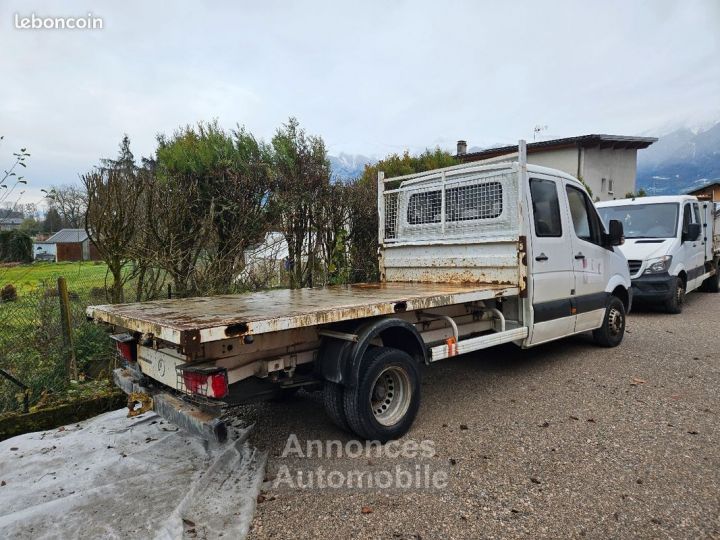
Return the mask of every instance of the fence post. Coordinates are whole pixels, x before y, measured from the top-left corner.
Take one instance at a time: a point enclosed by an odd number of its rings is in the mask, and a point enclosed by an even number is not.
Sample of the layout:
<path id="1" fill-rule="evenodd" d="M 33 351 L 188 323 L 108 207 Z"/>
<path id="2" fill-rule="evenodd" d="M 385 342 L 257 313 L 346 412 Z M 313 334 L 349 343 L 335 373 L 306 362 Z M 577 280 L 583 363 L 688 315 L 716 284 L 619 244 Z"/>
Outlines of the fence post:
<path id="1" fill-rule="evenodd" d="M 60 302 L 61 320 L 61 332 L 63 339 L 66 355 L 66 373 L 70 380 L 78 380 L 77 366 L 73 342 L 72 331 L 72 324 L 70 310 L 68 290 L 66 281 L 64 277 L 59 277 L 57 282 L 58 286 L 58 294 Z"/>

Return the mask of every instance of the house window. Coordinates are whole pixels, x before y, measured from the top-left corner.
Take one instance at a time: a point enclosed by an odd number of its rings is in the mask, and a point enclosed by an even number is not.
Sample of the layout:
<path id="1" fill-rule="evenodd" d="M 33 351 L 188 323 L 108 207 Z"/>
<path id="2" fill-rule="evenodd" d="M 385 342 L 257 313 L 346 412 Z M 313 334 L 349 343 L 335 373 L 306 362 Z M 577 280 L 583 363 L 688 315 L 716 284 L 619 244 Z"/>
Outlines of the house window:
<path id="1" fill-rule="evenodd" d="M 607 192 L 606 191 L 607 186 L 607 182 L 606 178 L 602 178 L 601 181 L 601 193 Z"/>
<path id="2" fill-rule="evenodd" d="M 614 193 L 613 185 L 613 181 L 614 180 L 610 179 L 608 181 L 608 193 L 609 195 L 613 195 Z"/>

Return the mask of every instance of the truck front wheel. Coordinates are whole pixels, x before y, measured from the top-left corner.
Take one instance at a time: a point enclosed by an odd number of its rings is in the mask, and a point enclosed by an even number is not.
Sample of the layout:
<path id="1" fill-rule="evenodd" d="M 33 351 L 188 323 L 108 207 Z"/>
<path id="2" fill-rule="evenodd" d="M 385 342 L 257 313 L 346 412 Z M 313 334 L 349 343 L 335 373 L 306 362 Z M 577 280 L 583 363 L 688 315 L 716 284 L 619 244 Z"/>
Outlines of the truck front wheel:
<path id="1" fill-rule="evenodd" d="M 686 286 L 682 278 L 678 276 L 679 277 L 675 277 L 673 286 L 671 287 L 672 291 L 672 295 L 665 303 L 665 311 L 671 314 L 681 314 L 685 300 L 686 290 Z"/>
<path id="2" fill-rule="evenodd" d="M 345 413 L 348 424 L 353 432 L 369 440 L 377 440 L 383 443 L 401 437 L 409 430 L 417 414 L 420 403 L 420 372 L 417 362 L 407 353 L 397 349 L 385 347 L 374 347 L 368 349 L 361 363 L 359 380 L 356 386 L 345 389 L 344 396 Z"/>
<path id="3" fill-rule="evenodd" d="M 621 300 L 615 296 L 611 296 L 607 306 L 601 327 L 593 331 L 593 338 L 598 345 L 605 347 L 614 347 L 620 344 L 623 338 L 625 329 L 626 315 L 624 306 Z"/>

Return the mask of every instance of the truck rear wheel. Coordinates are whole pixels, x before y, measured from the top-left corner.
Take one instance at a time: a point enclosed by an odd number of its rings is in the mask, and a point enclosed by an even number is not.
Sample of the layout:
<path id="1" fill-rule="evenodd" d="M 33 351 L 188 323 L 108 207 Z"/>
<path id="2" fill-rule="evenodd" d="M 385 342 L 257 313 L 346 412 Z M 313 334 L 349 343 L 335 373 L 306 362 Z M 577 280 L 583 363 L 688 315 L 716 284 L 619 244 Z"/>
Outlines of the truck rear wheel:
<path id="1" fill-rule="evenodd" d="M 671 314 L 680 314 L 682 311 L 685 299 L 686 291 L 686 286 L 682 278 L 678 276 L 679 277 L 675 277 L 674 284 L 672 288 L 672 295 L 665 303 L 665 311 Z"/>
<path id="2" fill-rule="evenodd" d="M 593 331 L 593 338 L 598 345 L 605 347 L 614 347 L 620 344 L 624 336 L 625 328 L 626 315 L 624 306 L 621 300 L 615 296 L 611 296 L 607 306 L 601 327 Z"/>
<path id="3" fill-rule="evenodd" d="M 417 414 L 420 403 L 420 374 L 418 364 L 409 354 L 397 349 L 385 347 L 373 347 L 366 352 L 360 367 L 360 375 L 357 385 L 352 388 L 346 388 L 344 394 L 344 408 L 347 421 L 352 431 L 364 438 L 384 442 L 401 437 L 409 430 Z"/>
<path id="4" fill-rule="evenodd" d="M 344 386 L 330 381 L 325 381 L 323 388 L 323 401 L 326 413 L 337 427 L 345 431 L 350 431 L 344 409 L 344 395 L 345 391 Z"/>

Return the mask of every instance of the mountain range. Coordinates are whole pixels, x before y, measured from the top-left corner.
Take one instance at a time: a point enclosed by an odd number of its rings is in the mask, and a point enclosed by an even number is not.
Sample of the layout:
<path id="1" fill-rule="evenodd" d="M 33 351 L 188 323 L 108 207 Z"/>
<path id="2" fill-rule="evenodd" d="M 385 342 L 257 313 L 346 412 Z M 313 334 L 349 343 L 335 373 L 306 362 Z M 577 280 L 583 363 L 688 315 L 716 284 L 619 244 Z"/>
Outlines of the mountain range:
<path id="1" fill-rule="evenodd" d="M 678 129 L 660 137 L 658 141 L 646 149 L 638 151 L 637 189 L 643 188 L 649 195 L 677 194 L 683 193 L 714 181 L 720 181 L 720 121 L 713 126 L 705 130 Z"/>
<path id="2" fill-rule="evenodd" d="M 331 168 L 331 178 L 336 181 L 347 181 L 361 176 L 366 165 L 375 163 L 377 161 L 366 156 L 358 154 L 351 154 L 341 153 L 336 156 L 328 156 Z"/>

